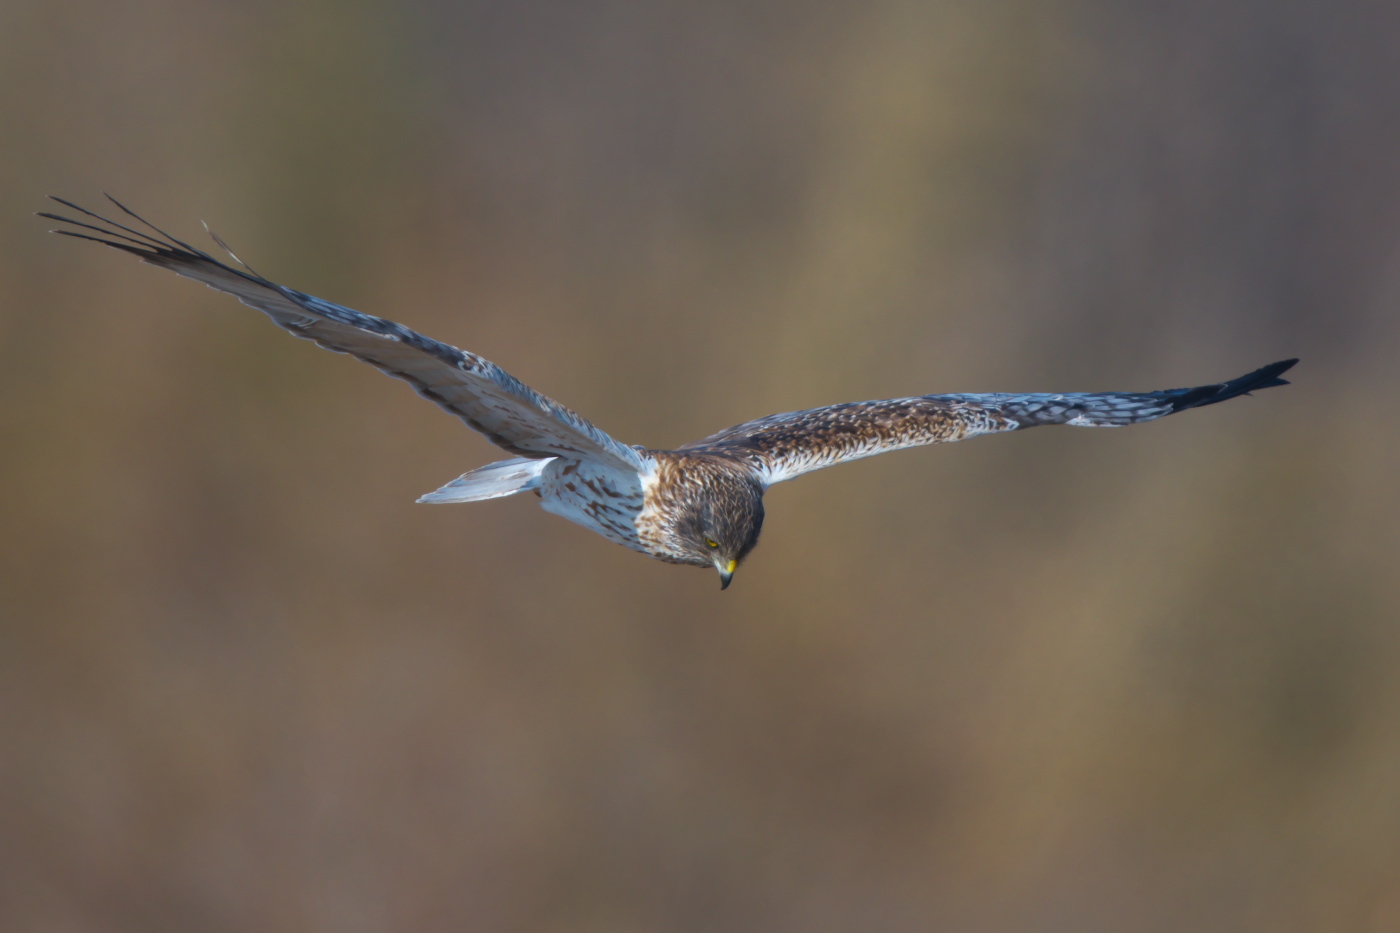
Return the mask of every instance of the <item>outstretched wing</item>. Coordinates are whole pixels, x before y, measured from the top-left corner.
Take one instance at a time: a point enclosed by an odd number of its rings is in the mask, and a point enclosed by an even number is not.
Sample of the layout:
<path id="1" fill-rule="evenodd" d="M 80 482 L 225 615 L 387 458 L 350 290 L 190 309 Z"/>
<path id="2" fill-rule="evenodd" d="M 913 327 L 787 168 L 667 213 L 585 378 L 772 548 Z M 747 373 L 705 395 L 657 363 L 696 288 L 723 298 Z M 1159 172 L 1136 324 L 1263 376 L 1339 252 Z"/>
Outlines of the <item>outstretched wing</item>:
<path id="1" fill-rule="evenodd" d="M 621 444 L 571 410 L 538 393 L 482 357 L 436 341 L 396 323 L 346 308 L 271 282 L 248 269 L 233 268 L 155 228 L 113 199 L 113 204 L 152 232 L 148 233 L 111 221 L 63 199 L 53 198 L 103 226 L 48 213 L 40 215 L 93 233 L 64 229 L 54 232 L 98 242 L 133 254 L 148 262 L 237 297 L 242 303 L 263 312 L 289 332 L 331 350 L 347 353 L 411 384 L 419 394 L 440 405 L 504 450 L 528 458 L 562 456 L 603 461 L 633 472 L 642 466 L 636 450 Z"/>
<path id="2" fill-rule="evenodd" d="M 1278 376 L 1298 362 L 1294 359 L 1274 363 L 1234 380 L 1220 384 L 1142 393 L 1004 394 L 941 395 L 839 404 L 822 408 L 778 414 L 742 424 L 682 447 L 745 459 L 755 467 L 766 484 L 771 485 L 817 469 L 890 451 L 1047 424 L 1095 427 L 1116 427 L 1155 419 L 1187 409 L 1216 403 L 1263 388 L 1289 384 Z"/>

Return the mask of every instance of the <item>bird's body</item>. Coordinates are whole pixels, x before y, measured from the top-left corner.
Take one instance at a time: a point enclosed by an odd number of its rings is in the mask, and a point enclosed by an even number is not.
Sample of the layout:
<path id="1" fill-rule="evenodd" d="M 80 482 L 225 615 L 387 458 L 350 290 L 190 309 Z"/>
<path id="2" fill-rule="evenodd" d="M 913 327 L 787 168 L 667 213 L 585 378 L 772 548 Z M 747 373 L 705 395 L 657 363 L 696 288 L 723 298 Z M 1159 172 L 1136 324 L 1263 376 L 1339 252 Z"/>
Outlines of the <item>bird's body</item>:
<path id="1" fill-rule="evenodd" d="M 641 469 L 633 472 L 619 470 L 576 459 L 556 458 L 543 466 L 538 491 L 544 509 L 590 529 L 615 542 L 638 551 L 647 552 L 638 520 L 646 511 L 648 464 L 645 458 L 641 459 Z"/>
<path id="2" fill-rule="evenodd" d="M 1222 384 L 1144 393 L 995 394 L 933 395 L 842 404 L 774 415 L 738 425 L 672 451 L 623 445 L 571 410 L 539 394 L 484 358 L 432 340 L 393 322 L 363 314 L 270 282 L 248 269 L 237 269 L 167 235 L 117 204 L 152 234 L 110 221 L 69 202 L 56 199 L 104 226 L 46 213 L 42 215 L 97 234 L 57 231 L 108 245 L 237 297 L 293 334 L 356 357 L 402 380 L 516 457 L 473 470 L 418 501 L 433 503 L 478 501 L 532 491 L 540 497 L 542 507 L 629 548 L 666 562 L 716 567 L 726 587 L 734 571 L 757 543 L 764 519 L 763 494 L 769 486 L 816 469 L 885 452 L 1046 424 L 1113 427 L 1150 420 L 1287 382 L 1278 377 L 1297 361 L 1285 360 Z"/>

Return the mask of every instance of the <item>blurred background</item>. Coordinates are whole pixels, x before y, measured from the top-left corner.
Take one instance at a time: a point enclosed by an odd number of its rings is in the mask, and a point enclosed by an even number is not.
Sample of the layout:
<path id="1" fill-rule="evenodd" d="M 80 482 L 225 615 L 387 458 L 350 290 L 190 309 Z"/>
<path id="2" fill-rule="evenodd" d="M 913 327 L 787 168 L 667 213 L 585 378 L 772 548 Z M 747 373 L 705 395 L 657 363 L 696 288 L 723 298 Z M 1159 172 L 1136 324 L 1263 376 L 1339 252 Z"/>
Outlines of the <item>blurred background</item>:
<path id="1" fill-rule="evenodd" d="M 927 0 L 394 0 L 2 2 L 0 21 L 0 928 L 18 931 L 1066 931 L 1389 931 L 1400 929 L 1400 507 L 1396 353 L 1400 342 L 1400 6 L 1366 0 Z M 438 509 L 412 500 L 499 452 L 399 383 L 283 334 L 233 300 L 97 247 L 44 234 L 47 192 L 98 207 L 106 188 L 178 236 L 200 238 L 203 218 L 265 275 L 481 353 L 626 442 L 668 448 L 771 411 L 930 392 L 1147 390 L 1218 381 L 1296 354 L 1295 386 L 1125 431 L 1046 430 L 891 455 L 815 474 L 770 492 L 764 542 L 723 595 L 713 573 L 652 562 L 539 510 L 531 497 Z"/>

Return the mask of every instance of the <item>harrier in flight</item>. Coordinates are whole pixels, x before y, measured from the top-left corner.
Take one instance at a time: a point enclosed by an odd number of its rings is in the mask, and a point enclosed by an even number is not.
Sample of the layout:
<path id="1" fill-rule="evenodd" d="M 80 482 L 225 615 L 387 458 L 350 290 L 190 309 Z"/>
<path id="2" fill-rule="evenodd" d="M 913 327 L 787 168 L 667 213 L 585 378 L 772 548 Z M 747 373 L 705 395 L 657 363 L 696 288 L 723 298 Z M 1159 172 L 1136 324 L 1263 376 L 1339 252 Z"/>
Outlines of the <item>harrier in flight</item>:
<path id="1" fill-rule="evenodd" d="M 405 382 L 513 456 L 471 471 L 418 500 L 429 503 L 472 502 L 534 491 L 544 508 L 627 547 L 663 561 L 716 568 L 723 588 L 758 541 L 764 517 L 763 494 L 769 486 L 817 469 L 894 450 L 1043 425 L 1114 427 L 1147 421 L 1288 382 L 1279 376 L 1298 361 L 1284 360 L 1221 384 L 1140 393 L 950 394 L 847 403 L 773 415 L 738 425 L 670 451 L 622 444 L 568 408 L 536 392 L 484 358 L 431 339 L 394 322 L 363 314 L 271 282 L 246 267 L 236 268 L 167 235 L 113 200 L 134 226 L 114 222 L 56 197 L 92 223 L 45 212 L 41 215 L 76 228 L 54 231 L 104 244 L 238 298 L 296 336 L 360 359 Z"/>

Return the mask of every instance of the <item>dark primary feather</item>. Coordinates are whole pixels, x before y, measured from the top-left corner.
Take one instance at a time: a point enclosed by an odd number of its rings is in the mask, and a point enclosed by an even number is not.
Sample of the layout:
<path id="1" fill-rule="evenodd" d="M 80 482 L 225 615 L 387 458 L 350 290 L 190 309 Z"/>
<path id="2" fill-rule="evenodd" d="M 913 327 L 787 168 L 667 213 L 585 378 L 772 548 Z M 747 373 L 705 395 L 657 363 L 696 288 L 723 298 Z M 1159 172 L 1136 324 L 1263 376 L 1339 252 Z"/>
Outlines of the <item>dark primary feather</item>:
<path id="1" fill-rule="evenodd" d="M 1267 365 L 1253 372 L 1224 383 L 1190 388 L 1165 390 L 1148 394 L 1169 398 L 1175 412 L 1195 407 L 1200 407 L 1228 400 L 1260 389 L 1291 384 L 1279 376 L 1291 368 L 1300 360 L 1294 358 Z"/>
<path id="2" fill-rule="evenodd" d="M 770 416 L 730 428 L 681 448 L 744 460 L 760 472 L 768 485 L 834 464 L 895 450 L 1041 425 L 1058 424 L 1093 427 L 1114 427 L 1148 421 L 1188 409 L 1218 403 L 1259 389 L 1289 384 L 1279 376 L 1298 361 L 1292 359 L 1274 363 L 1226 383 L 1142 393 L 988 394 L 951 394 L 848 403 Z"/>
<path id="3" fill-rule="evenodd" d="M 417 390 L 511 453 L 533 458 L 563 456 L 596 459 L 633 472 L 641 465 L 636 450 L 619 443 L 571 410 L 529 388 L 488 360 L 426 337 L 392 321 L 366 315 L 277 284 L 246 269 L 236 269 L 161 231 L 109 196 L 116 207 L 153 233 L 115 222 L 61 198 L 54 199 L 101 225 L 46 212 L 39 215 L 78 228 L 54 231 L 72 237 L 94 241 L 135 255 L 143 260 L 235 296 L 245 304 L 263 312 L 289 332 L 335 351 L 349 354 L 411 384 Z"/>

